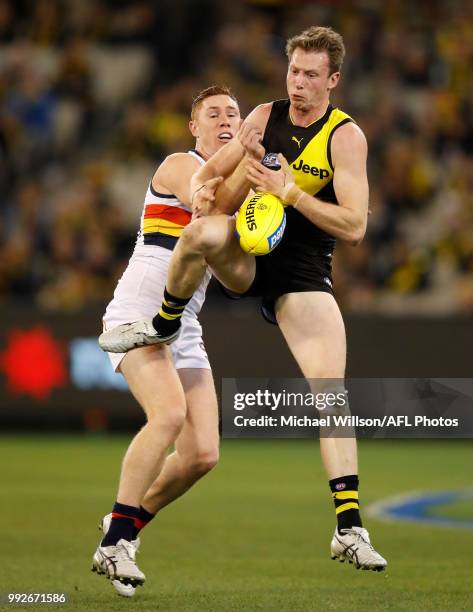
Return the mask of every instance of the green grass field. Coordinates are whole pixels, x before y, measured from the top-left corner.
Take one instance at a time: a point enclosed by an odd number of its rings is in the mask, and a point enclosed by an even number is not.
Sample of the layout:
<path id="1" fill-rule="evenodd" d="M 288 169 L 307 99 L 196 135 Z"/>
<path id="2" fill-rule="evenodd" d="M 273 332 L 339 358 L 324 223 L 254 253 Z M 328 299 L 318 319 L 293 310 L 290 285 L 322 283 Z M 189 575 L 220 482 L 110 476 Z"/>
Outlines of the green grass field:
<path id="1" fill-rule="evenodd" d="M 308 441 L 223 441 L 221 465 L 180 500 L 168 508 L 144 531 L 140 564 L 149 580 L 132 601 L 116 596 L 107 580 L 89 572 L 91 556 L 98 542 L 97 522 L 109 509 L 114 498 L 120 461 L 128 440 L 121 437 L 0 437 L 2 476 L 2 500 L 0 511 L 3 557 L 0 572 L 0 591 L 65 591 L 71 596 L 69 605 L 58 607 L 41 606 L 40 610 L 121 611 L 230 611 L 277 610 L 282 611 L 357 610 L 473 610 L 473 531 L 367 520 L 374 544 L 390 563 L 386 574 L 357 571 L 351 566 L 331 561 L 328 549 L 334 526 L 334 515 L 316 444 Z M 361 504 L 366 504 L 403 492 L 471 487 L 472 445 L 470 441 L 365 441 L 360 444 Z"/>

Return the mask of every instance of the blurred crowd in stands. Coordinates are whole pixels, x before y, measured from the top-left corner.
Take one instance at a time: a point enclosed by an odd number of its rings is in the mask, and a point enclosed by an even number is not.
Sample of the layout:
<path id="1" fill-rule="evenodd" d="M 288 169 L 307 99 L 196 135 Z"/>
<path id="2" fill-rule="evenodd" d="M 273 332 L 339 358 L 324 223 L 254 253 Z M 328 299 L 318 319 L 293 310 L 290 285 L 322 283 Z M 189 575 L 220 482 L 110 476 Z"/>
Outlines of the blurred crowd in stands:
<path id="1" fill-rule="evenodd" d="M 75 310 L 95 301 L 108 299 L 132 249 L 148 181 L 164 155 L 193 146 L 187 125 L 191 100 L 198 90 L 212 83 L 228 83 L 238 95 L 243 115 L 260 102 L 285 97 L 285 39 L 310 25 L 330 25 L 343 34 L 347 51 L 342 81 L 332 101 L 354 117 L 368 136 L 371 195 L 369 230 L 364 243 L 357 248 L 339 245 L 335 268 L 336 294 L 347 309 L 360 311 L 444 313 L 473 311 L 473 5 L 467 2 L 372 0 L 341 1 L 261 0 L 232 3 L 209 0 L 122 1 L 118 0 L 0 0 L 0 300 L 23 299 L 48 309 Z"/>

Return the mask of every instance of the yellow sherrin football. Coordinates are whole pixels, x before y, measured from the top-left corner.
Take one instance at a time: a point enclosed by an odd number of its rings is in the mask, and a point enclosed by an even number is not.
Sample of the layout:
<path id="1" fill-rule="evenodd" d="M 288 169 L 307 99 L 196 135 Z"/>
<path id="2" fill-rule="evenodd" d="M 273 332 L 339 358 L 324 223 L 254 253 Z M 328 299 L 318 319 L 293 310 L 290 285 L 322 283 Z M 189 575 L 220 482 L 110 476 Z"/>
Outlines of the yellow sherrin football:
<path id="1" fill-rule="evenodd" d="M 282 238 L 286 223 L 286 217 L 283 205 L 280 199 L 273 195 L 268 193 L 257 192 L 246 200 L 239 209 L 236 220 L 236 233 L 241 247 L 244 251 L 254 255 L 266 255 L 278 245 Z"/>

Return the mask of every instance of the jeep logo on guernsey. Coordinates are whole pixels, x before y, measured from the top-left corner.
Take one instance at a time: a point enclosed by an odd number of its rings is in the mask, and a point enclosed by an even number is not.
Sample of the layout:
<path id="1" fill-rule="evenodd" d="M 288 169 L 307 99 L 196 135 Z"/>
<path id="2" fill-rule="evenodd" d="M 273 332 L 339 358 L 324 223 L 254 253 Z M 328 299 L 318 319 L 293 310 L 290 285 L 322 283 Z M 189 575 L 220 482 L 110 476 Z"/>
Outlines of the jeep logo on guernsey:
<path id="1" fill-rule="evenodd" d="M 302 172 L 308 174 L 310 173 L 314 176 L 319 176 L 321 180 L 328 178 L 329 174 L 328 170 L 322 168 L 318 168 L 305 163 L 303 159 L 300 159 L 298 165 L 294 164 L 292 166 L 294 170 Z"/>

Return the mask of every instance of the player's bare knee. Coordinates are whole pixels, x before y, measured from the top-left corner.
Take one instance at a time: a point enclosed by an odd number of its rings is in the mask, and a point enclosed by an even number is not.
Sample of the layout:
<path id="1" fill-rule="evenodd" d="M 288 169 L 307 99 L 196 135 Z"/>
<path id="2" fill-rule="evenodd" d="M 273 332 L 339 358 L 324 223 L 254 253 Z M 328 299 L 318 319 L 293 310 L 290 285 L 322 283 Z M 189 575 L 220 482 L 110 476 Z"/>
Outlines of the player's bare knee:
<path id="1" fill-rule="evenodd" d="M 217 465 L 219 458 L 219 452 L 218 447 L 211 447 L 213 448 L 202 449 L 189 456 L 186 462 L 186 470 L 189 476 L 196 479 L 202 477 L 213 469 Z"/>
<path id="2" fill-rule="evenodd" d="M 195 220 L 185 228 L 181 236 L 181 239 L 189 250 L 205 256 L 212 252 L 224 244 L 224 237 L 215 224 L 214 218 L 203 217 Z"/>
<path id="3" fill-rule="evenodd" d="M 147 425 L 161 435 L 165 434 L 170 440 L 175 440 L 181 431 L 185 421 L 186 412 L 184 407 L 181 408 L 176 406 L 172 409 L 166 410 L 157 410 L 148 414 Z"/>

